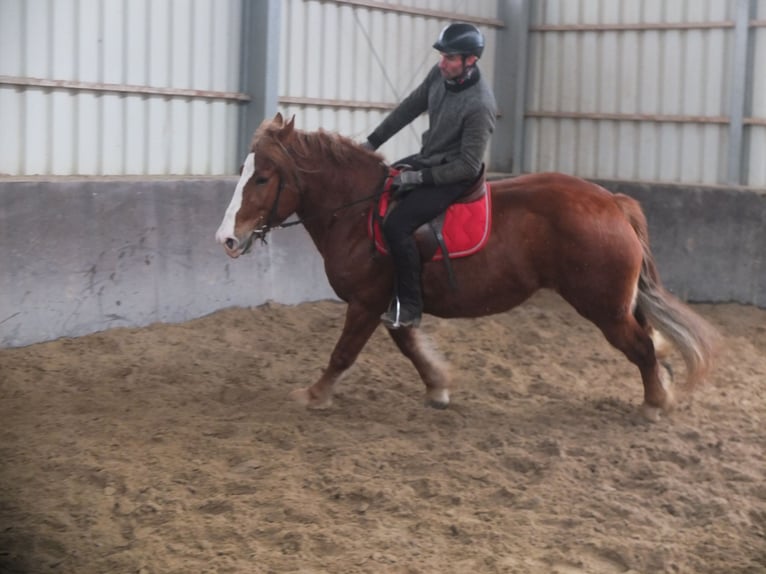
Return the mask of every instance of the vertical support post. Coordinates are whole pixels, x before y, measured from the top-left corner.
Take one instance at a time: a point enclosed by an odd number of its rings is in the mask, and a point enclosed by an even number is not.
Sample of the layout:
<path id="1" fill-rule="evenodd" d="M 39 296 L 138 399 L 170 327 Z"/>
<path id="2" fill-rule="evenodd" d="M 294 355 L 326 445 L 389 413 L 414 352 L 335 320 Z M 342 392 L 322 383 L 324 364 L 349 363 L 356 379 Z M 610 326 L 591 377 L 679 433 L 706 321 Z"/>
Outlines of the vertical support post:
<path id="1" fill-rule="evenodd" d="M 528 45 L 530 18 L 530 0 L 501 0 L 498 4 L 498 18 L 506 24 L 496 35 L 496 69 L 493 89 L 496 97 L 500 114 L 493 137 L 490 156 L 491 170 L 517 174 L 523 172 L 523 165 L 526 100 L 528 69 Z"/>
<path id="2" fill-rule="evenodd" d="M 264 119 L 276 114 L 278 99 L 279 60 L 281 24 L 281 10 L 282 0 L 241 0 L 242 19 L 240 65 L 240 90 L 250 96 L 250 101 L 241 108 L 239 123 L 238 144 L 239 155 L 237 162 L 241 161 L 248 152 L 253 133 Z M 238 163 L 234 168 L 240 168 Z"/>
<path id="3" fill-rule="evenodd" d="M 737 0 L 735 18 L 735 35 L 731 86 L 730 119 L 728 135 L 727 172 L 725 183 L 731 185 L 742 185 L 746 183 L 745 167 L 747 162 L 744 156 L 745 149 L 744 124 L 748 95 L 752 87 L 752 64 L 751 51 L 749 47 L 750 28 L 749 23 L 753 7 L 752 0 Z"/>

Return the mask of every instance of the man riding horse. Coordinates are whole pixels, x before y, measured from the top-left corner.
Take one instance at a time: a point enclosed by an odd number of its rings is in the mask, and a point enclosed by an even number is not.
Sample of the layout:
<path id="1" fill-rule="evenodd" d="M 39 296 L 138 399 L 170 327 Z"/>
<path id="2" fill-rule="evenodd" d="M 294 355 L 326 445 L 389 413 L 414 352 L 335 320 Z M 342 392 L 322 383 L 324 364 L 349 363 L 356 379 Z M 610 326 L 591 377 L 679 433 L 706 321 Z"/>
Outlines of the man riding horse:
<path id="1" fill-rule="evenodd" d="M 394 295 L 388 310 L 380 317 L 388 328 L 415 327 L 420 323 L 423 306 L 421 290 L 421 261 L 413 234 L 418 227 L 439 215 L 470 188 L 482 171 L 482 160 L 495 125 L 496 105 L 493 93 L 481 76 L 477 63 L 484 49 L 484 37 L 476 27 L 467 23 L 454 23 L 445 27 L 433 47 L 441 53 L 439 63 L 432 68 L 423 82 L 402 101 L 368 137 L 362 146 L 375 150 L 425 111 L 429 114 L 429 129 L 422 135 L 422 147 L 419 153 L 407 157 L 395 163 L 409 167 L 394 178 L 393 187 L 397 204 L 383 222 L 383 233 L 396 270 Z"/>

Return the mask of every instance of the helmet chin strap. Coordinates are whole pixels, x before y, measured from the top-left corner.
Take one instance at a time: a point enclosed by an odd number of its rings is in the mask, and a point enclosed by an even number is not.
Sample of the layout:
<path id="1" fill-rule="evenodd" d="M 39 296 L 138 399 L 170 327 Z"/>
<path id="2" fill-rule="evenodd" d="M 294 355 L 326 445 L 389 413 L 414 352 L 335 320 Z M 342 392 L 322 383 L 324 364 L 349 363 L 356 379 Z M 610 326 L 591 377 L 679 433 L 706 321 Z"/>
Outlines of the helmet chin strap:
<path id="1" fill-rule="evenodd" d="M 464 82 L 472 77 L 475 72 L 476 68 L 475 62 L 473 65 L 466 65 L 465 61 L 468 55 L 462 55 L 463 69 L 462 73 L 457 77 L 446 81 L 447 84 L 454 86 L 459 86 Z"/>

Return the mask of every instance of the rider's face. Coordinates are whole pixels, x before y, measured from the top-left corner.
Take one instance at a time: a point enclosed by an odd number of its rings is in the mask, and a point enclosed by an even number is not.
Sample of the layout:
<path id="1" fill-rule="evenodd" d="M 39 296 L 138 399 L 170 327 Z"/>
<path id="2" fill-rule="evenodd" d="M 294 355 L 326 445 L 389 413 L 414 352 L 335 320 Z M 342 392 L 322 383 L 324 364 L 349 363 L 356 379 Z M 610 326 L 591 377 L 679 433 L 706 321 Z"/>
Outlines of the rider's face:
<path id="1" fill-rule="evenodd" d="M 457 78 L 463 73 L 464 69 L 463 56 L 460 54 L 452 54 L 440 53 L 439 68 L 444 79 L 449 80 Z M 471 66 L 476 62 L 477 58 L 473 55 L 465 56 L 465 66 Z"/>

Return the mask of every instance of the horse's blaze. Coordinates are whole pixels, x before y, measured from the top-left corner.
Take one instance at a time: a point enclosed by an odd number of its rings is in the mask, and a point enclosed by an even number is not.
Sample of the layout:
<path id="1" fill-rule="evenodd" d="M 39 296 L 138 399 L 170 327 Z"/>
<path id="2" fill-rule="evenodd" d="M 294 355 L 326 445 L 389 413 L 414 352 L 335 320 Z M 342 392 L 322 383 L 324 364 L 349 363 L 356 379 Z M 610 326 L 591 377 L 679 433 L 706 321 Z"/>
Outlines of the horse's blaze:
<path id="1" fill-rule="evenodd" d="M 242 204 L 244 189 L 247 183 L 253 175 L 255 170 L 254 161 L 254 153 L 250 152 L 246 157 L 243 166 L 241 174 L 229 205 L 227 208 L 222 221 L 216 233 L 216 241 L 224 246 L 228 254 L 234 256 L 238 253 L 238 249 L 241 242 L 235 233 L 235 228 L 236 218 Z"/>

